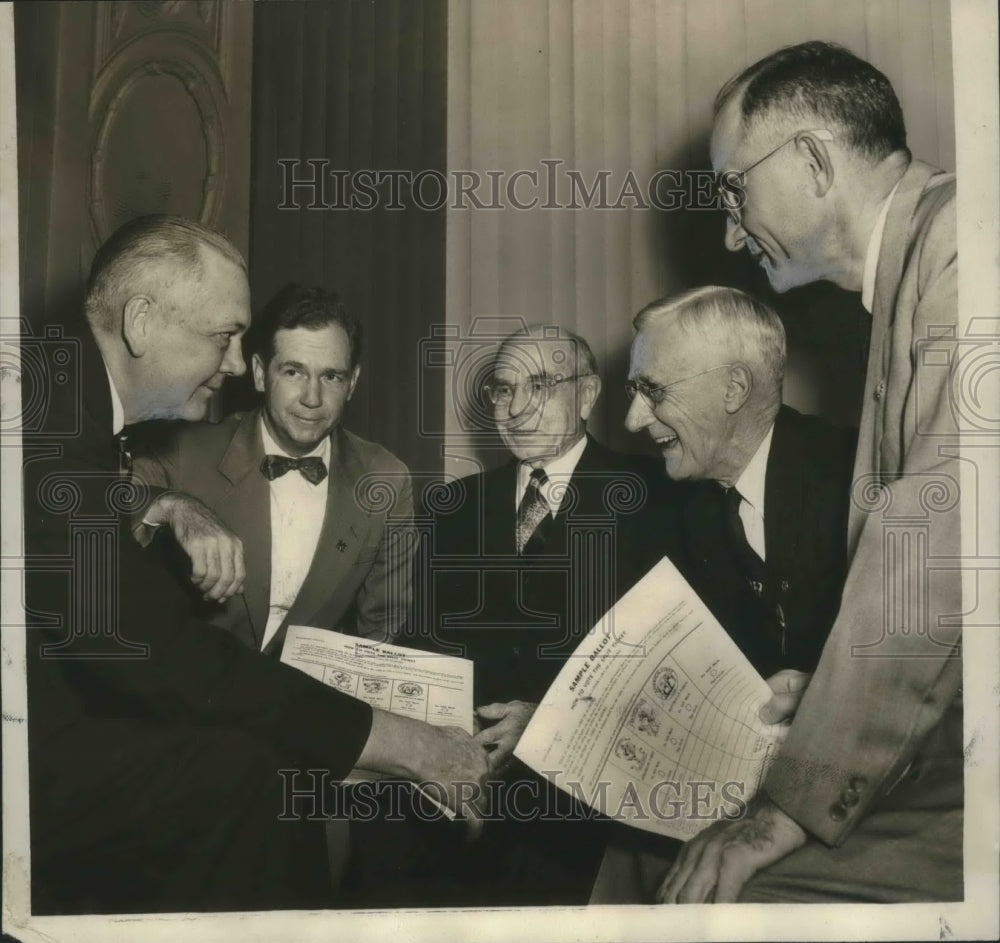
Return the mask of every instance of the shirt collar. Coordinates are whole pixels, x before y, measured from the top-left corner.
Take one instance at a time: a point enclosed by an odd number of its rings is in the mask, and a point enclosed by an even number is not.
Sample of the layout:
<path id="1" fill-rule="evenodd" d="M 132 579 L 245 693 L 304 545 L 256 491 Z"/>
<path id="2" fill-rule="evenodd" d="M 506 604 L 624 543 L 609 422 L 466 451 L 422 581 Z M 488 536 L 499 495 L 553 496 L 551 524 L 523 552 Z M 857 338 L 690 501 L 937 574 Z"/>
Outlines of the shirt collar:
<path id="1" fill-rule="evenodd" d="M 259 420 L 264 453 L 281 455 L 290 458 L 310 457 L 317 456 L 323 459 L 324 463 L 329 467 L 330 445 L 330 435 L 325 436 L 317 446 L 305 456 L 293 456 L 279 446 L 269 432 L 262 414 Z"/>
<path id="2" fill-rule="evenodd" d="M 868 243 L 862 279 L 862 304 L 868 312 L 872 313 L 874 303 L 875 283 L 882 241 L 888 213 L 892 199 L 899 185 L 899 180 L 883 201 Z"/>
<path id="3" fill-rule="evenodd" d="M 572 476 L 579 461 L 587 445 L 587 438 L 585 433 L 567 452 L 543 466 L 548 481 L 541 489 L 553 513 L 557 512 L 561 502 L 561 497 L 566 491 L 562 488 L 558 489 L 559 500 L 553 500 L 547 491 L 554 480 L 563 479 L 567 480 Z M 530 476 L 533 469 L 526 461 L 518 464 L 518 500 L 522 496 L 527 487 Z"/>
<path id="4" fill-rule="evenodd" d="M 111 374 L 102 355 L 102 362 L 105 369 L 109 384 L 112 407 L 112 419 L 113 435 L 117 436 L 125 426 L 124 408 Z"/>
<path id="5" fill-rule="evenodd" d="M 751 505 L 763 518 L 767 462 L 772 441 L 774 428 L 773 423 L 755 453 L 735 484 L 744 501 Z"/>

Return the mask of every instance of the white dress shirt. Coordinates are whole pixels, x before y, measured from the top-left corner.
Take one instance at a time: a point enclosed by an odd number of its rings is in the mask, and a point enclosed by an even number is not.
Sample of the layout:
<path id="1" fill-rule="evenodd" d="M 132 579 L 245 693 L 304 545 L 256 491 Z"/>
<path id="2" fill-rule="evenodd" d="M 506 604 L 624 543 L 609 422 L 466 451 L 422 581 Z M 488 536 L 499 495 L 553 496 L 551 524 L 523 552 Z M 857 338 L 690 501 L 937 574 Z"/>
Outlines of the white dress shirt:
<path id="1" fill-rule="evenodd" d="M 124 411 L 122 402 L 116 388 L 111 374 L 102 358 L 109 384 L 112 407 L 112 415 L 113 435 L 117 436 L 121 432 L 124 427 Z"/>
<path id="2" fill-rule="evenodd" d="M 542 467 L 546 475 L 546 482 L 539 486 L 539 492 L 549 506 L 550 516 L 555 517 L 561 505 L 568 484 L 588 442 L 585 435 L 565 453 Z M 526 491 L 533 468 L 526 462 L 521 462 L 517 470 L 515 501 L 515 510 L 519 507 Z"/>
<path id="3" fill-rule="evenodd" d="M 296 470 L 292 470 L 270 482 L 271 569 L 269 611 L 262 644 L 262 649 L 277 632 L 301 588 L 313 560 L 325 516 L 328 490 L 329 474 L 320 483 L 313 485 Z M 265 454 L 290 456 L 275 443 L 261 417 L 261 432 Z M 309 455 L 321 457 L 329 470 L 330 454 L 330 438 L 326 437 Z"/>
<path id="4" fill-rule="evenodd" d="M 748 543 L 761 559 L 765 561 L 765 531 L 764 527 L 766 468 L 774 430 L 773 424 L 735 485 L 742 498 L 738 511 Z"/>
<path id="5" fill-rule="evenodd" d="M 868 242 L 862 280 L 862 304 L 868 312 L 872 313 L 874 298 L 875 283 L 882 240 L 891 201 L 899 185 L 898 181 L 883 202 Z"/>

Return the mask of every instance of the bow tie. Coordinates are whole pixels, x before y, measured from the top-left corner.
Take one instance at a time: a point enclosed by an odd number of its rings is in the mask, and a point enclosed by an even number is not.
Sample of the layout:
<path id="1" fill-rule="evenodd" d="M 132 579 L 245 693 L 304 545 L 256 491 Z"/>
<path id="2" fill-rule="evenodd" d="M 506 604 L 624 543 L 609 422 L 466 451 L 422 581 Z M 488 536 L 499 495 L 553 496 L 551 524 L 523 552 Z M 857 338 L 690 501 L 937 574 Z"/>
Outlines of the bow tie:
<path id="1" fill-rule="evenodd" d="M 300 458 L 293 458 L 281 455 L 269 455 L 264 456 L 261 465 L 261 472 L 270 481 L 282 476 L 291 470 L 297 470 L 311 484 L 316 485 L 323 481 L 327 474 L 327 469 L 322 458 L 315 456 Z"/>

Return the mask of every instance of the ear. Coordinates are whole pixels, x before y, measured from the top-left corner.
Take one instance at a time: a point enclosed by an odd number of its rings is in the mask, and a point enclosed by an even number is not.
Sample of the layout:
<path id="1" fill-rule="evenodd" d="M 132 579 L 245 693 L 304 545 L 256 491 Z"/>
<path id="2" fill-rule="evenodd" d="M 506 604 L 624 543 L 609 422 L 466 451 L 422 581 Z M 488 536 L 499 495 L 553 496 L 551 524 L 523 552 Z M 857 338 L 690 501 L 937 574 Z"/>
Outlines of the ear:
<path id="1" fill-rule="evenodd" d="M 737 362 L 730 369 L 728 380 L 724 396 L 724 404 L 727 413 L 734 414 L 742 408 L 749 398 L 753 388 L 753 374 L 747 365 Z"/>
<path id="2" fill-rule="evenodd" d="M 360 364 L 354 367 L 350 381 L 346 399 L 349 402 L 353 395 L 360 376 L 361 369 Z"/>
<path id="3" fill-rule="evenodd" d="M 589 417 L 600 394 L 602 387 L 602 382 L 599 376 L 595 375 L 591 375 L 582 379 L 580 387 L 580 418 L 585 422 Z"/>
<path id="4" fill-rule="evenodd" d="M 254 353 L 252 357 L 252 367 L 254 383 L 254 387 L 257 392 L 263 393 L 265 390 L 265 383 L 266 369 L 262 359 L 259 353 Z"/>
<path id="5" fill-rule="evenodd" d="M 834 170 L 829 151 L 825 142 L 818 137 L 807 132 L 803 132 L 796 138 L 796 147 L 799 153 L 806 161 L 812 178 L 814 191 L 817 197 L 823 197 L 833 184 L 834 176 Z"/>
<path id="6" fill-rule="evenodd" d="M 123 308 L 122 336 L 129 353 L 136 358 L 144 356 L 148 349 L 151 341 L 152 315 L 152 300 L 145 296 L 135 296 L 128 299 Z"/>

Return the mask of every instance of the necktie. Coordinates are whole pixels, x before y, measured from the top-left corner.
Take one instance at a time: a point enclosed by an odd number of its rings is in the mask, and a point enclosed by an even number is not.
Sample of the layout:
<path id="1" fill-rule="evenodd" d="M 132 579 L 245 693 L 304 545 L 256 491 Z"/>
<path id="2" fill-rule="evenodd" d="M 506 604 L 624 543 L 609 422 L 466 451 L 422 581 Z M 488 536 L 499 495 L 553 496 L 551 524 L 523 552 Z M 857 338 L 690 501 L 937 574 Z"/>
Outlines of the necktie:
<path id="1" fill-rule="evenodd" d="M 115 437 L 117 446 L 118 468 L 120 478 L 130 479 L 131 477 L 133 466 L 131 454 L 127 446 L 127 436 L 121 433 Z"/>
<path id="2" fill-rule="evenodd" d="M 292 470 L 297 470 L 311 484 L 316 485 L 323 481 L 327 474 L 327 470 L 323 459 L 317 456 L 313 456 L 302 458 L 293 458 L 281 455 L 265 455 L 261 465 L 261 472 L 270 482 Z"/>
<path id="3" fill-rule="evenodd" d="M 540 489 L 547 480 L 544 470 L 539 468 L 532 471 L 525 493 L 518 509 L 516 535 L 517 551 L 521 553 L 539 524 L 549 513 L 549 506 Z"/>
<path id="4" fill-rule="evenodd" d="M 747 540 L 744 526 L 739 514 L 739 509 L 743 499 L 737 488 L 733 487 L 724 491 L 725 516 L 730 544 L 749 579 L 758 581 L 762 578 L 763 562 Z"/>

